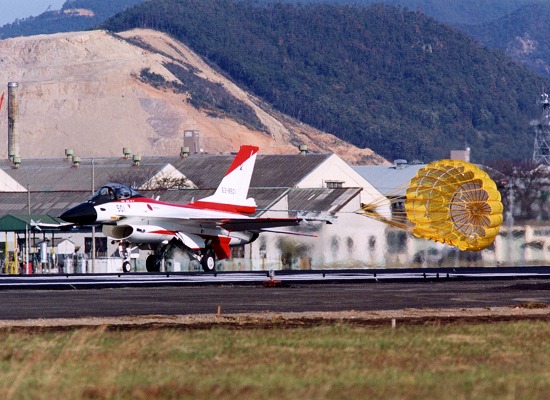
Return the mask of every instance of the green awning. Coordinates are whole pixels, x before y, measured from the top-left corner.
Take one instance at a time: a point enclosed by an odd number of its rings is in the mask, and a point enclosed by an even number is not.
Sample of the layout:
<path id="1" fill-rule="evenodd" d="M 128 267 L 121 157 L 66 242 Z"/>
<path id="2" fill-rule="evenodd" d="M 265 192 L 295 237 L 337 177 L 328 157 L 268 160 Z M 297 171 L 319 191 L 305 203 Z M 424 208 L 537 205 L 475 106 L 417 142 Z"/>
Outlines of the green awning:
<path id="1" fill-rule="evenodd" d="M 61 228 L 61 226 L 58 228 L 54 226 L 42 227 L 38 228 L 33 224 L 40 224 L 38 223 L 58 225 L 64 222 L 47 214 L 36 214 L 14 215 L 9 214 L 0 218 L 0 232 L 24 232 L 27 230 L 57 230 Z"/>

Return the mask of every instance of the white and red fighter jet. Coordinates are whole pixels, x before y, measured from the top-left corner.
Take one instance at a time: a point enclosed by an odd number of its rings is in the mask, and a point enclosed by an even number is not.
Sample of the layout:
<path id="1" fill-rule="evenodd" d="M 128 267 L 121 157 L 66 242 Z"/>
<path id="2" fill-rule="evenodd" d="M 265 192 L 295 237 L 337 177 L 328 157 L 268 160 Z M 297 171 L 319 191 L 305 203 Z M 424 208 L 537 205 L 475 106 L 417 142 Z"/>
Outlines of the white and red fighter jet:
<path id="1" fill-rule="evenodd" d="M 146 260 L 147 271 L 158 271 L 168 247 L 172 245 L 182 248 L 199 261 L 205 271 L 214 271 L 216 258 L 220 260 L 230 257 L 230 247 L 250 243 L 256 239 L 262 231 L 268 231 L 272 228 L 298 225 L 303 221 L 313 219 L 304 217 L 284 218 L 267 218 L 249 216 L 257 209 L 255 201 L 247 196 L 256 158 L 259 147 L 244 145 L 240 149 L 214 194 L 208 197 L 185 204 L 172 204 L 145 197 L 128 187 L 120 184 L 108 184 L 100 188 L 91 199 L 68 210 L 59 217 L 65 221 L 78 225 L 101 225 L 104 235 L 118 241 L 125 248 L 127 244 L 133 244 L 141 249 L 154 251 Z M 130 262 L 125 260 L 122 267 L 127 273 L 130 269 Z M 314 219 L 330 223 L 331 219 Z"/>

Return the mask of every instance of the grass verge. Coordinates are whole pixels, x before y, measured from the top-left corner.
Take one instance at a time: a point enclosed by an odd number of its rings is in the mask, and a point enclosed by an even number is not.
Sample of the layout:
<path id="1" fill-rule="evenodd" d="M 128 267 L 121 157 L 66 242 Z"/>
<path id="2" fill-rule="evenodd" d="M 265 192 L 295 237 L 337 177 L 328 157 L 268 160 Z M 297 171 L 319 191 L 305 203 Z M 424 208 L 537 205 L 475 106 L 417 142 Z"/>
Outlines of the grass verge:
<path id="1" fill-rule="evenodd" d="M 0 350 L 0 397 L 7 399 L 81 398 L 86 399 L 215 398 L 309 399 L 390 398 L 423 399 L 499 399 L 508 398 L 537 399 L 550 398 L 550 321 L 493 322 L 489 324 L 410 325 L 400 324 L 397 328 L 358 326 L 342 323 L 308 328 L 233 329 L 226 327 L 207 329 L 155 329 L 111 330 L 104 327 L 69 329 L 58 331 L 34 331 L 8 330 L 3 332 Z"/>

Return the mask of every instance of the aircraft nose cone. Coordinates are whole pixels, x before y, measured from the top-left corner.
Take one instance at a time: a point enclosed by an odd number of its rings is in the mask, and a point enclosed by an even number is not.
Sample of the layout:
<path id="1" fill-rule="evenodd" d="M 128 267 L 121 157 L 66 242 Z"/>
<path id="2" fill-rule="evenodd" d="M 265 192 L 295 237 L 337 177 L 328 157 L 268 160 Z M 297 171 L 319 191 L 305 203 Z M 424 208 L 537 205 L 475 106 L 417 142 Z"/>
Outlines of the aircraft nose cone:
<path id="1" fill-rule="evenodd" d="M 91 204 L 87 203 L 82 203 L 68 210 L 62 214 L 59 218 L 65 221 L 81 225 L 92 224 L 96 222 L 97 218 L 97 213 L 95 209 Z"/>

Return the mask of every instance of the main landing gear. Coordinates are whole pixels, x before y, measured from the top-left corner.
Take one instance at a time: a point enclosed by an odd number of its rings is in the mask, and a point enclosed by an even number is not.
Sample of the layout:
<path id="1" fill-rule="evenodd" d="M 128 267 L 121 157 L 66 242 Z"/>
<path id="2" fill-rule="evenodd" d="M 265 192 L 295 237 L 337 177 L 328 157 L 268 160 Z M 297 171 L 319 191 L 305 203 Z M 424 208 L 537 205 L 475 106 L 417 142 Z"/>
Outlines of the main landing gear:
<path id="1" fill-rule="evenodd" d="M 200 264 L 204 272 L 214 272 L 216 265 L 216 259 L 214 251 L 211 249 L 204 249 L 198 254 L 189 250 L 188 251 L 190 260 L 197 260 Z M 163 259 L 165 258 L 166 251 L 162 251 L 161 254 L 154 253 L 149 255 L 146 260 L 146 266 L 147 272 L 160 272 Z"/>
<path id="2" fill-rule="evenodd" d="M 212 249 L 204 249 L 201 254 L 200 259 L 200 263 L 202 267 L 205 272 L 211 272 L 215 271 L 215 254 Z"/>

